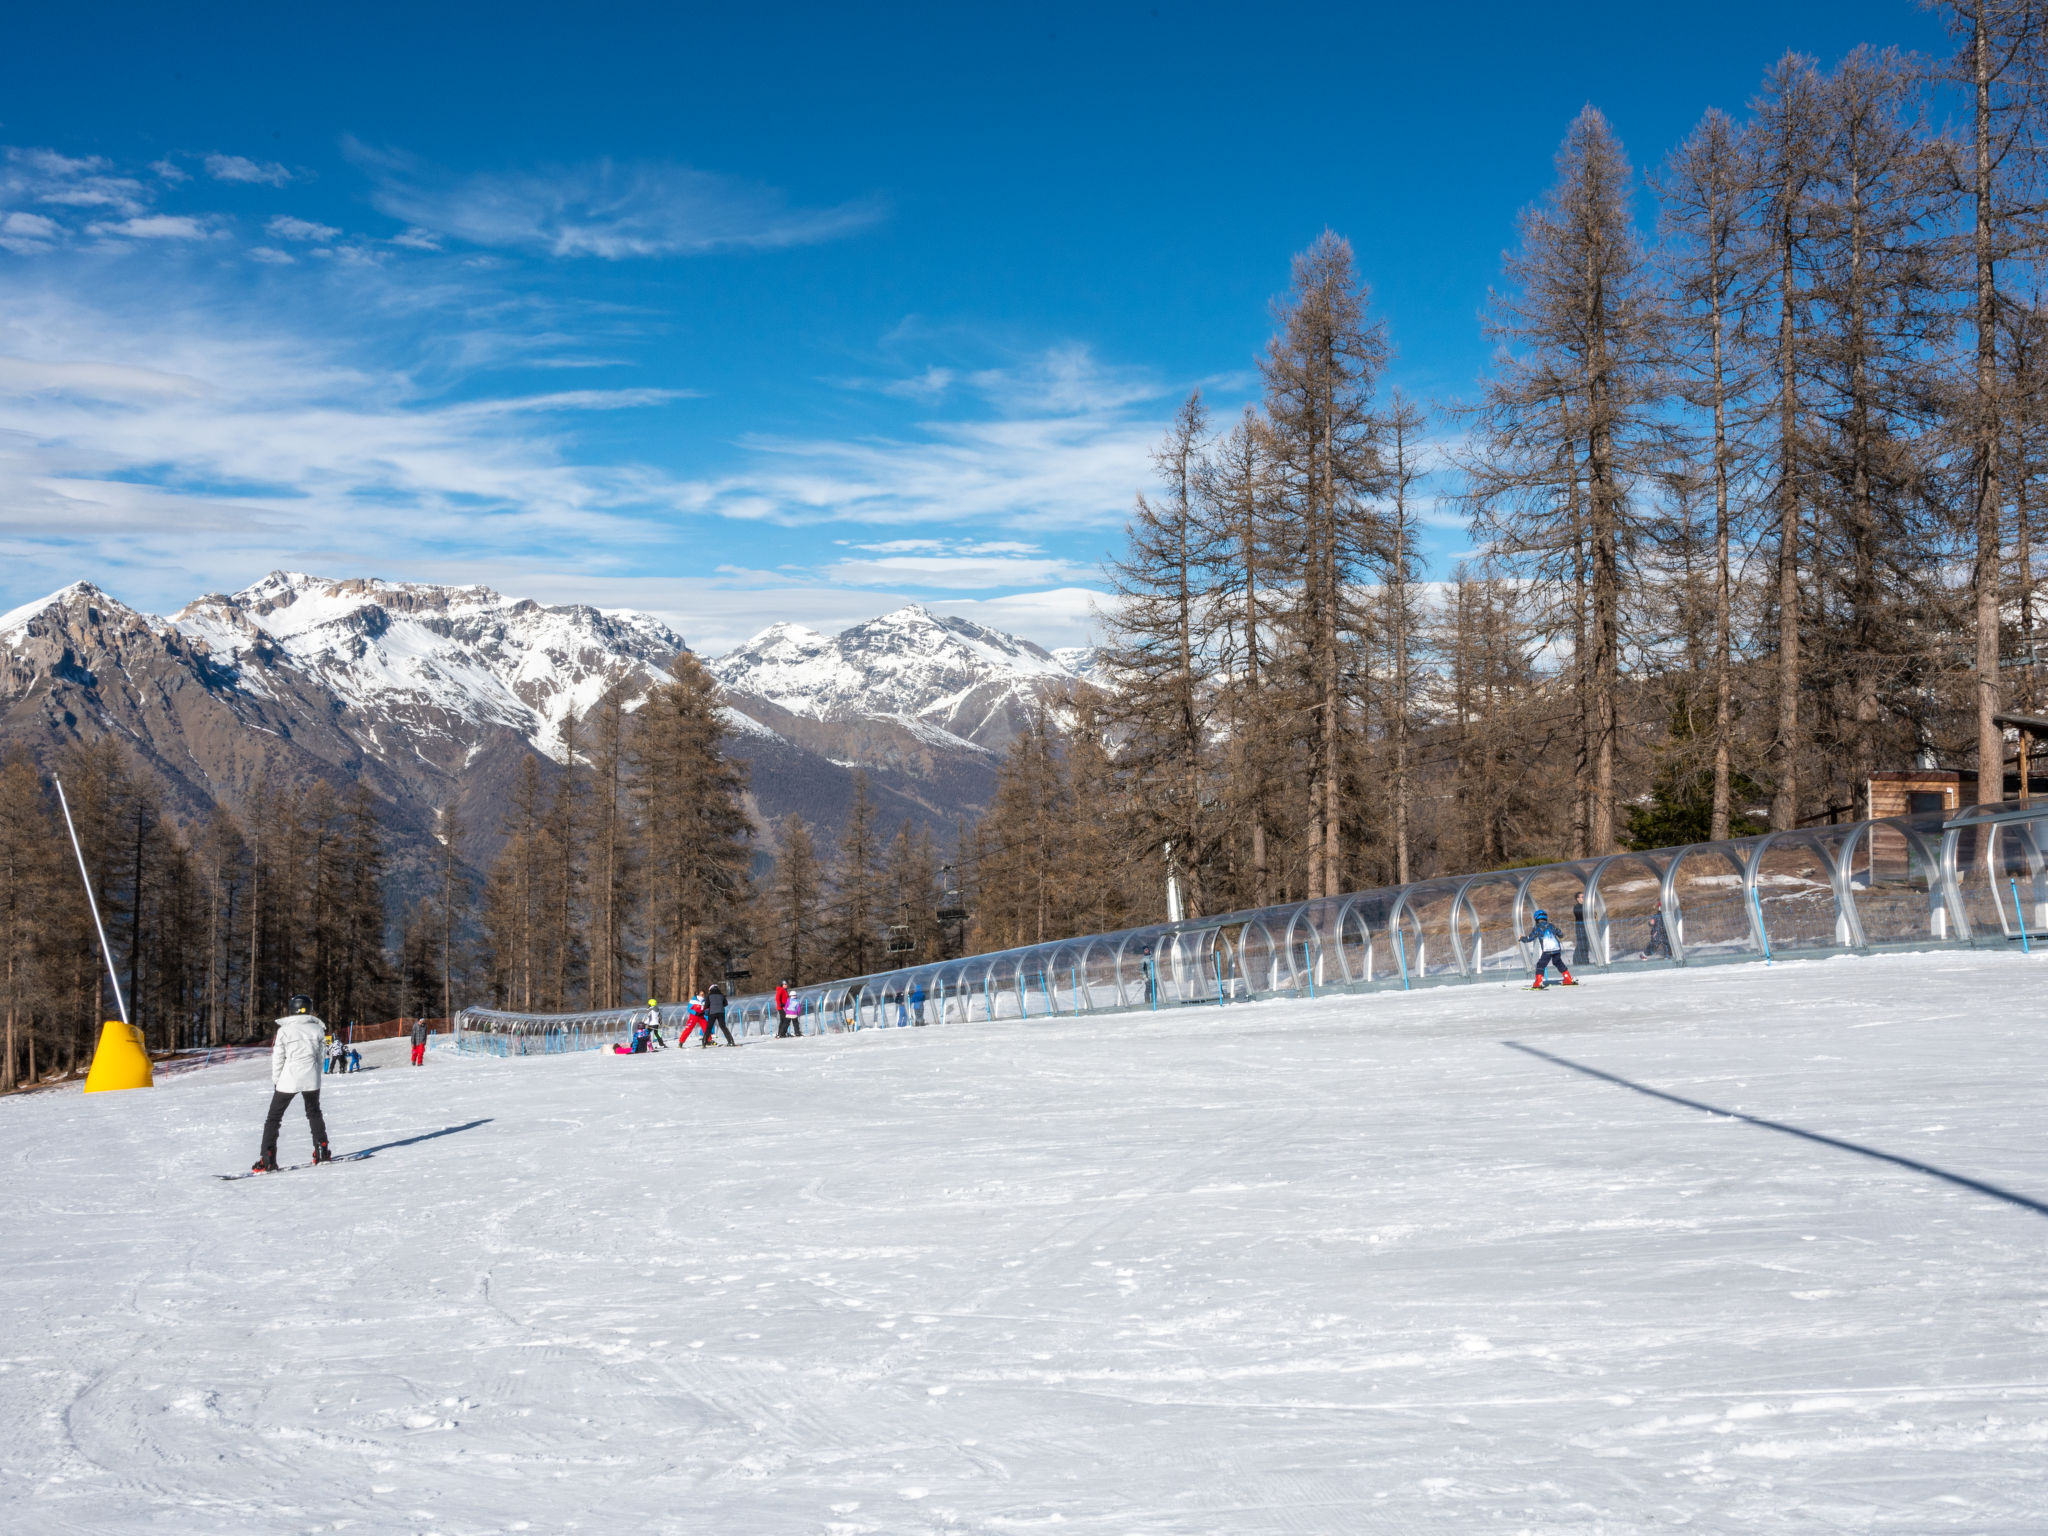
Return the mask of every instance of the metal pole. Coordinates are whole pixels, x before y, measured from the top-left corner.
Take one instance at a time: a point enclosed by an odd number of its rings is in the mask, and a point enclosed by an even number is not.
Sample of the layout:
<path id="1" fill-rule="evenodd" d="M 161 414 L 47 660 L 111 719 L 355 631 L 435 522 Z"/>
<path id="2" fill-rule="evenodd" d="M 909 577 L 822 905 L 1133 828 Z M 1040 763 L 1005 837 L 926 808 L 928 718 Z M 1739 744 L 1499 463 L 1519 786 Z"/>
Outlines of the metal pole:
<path id="1" fill-rule="evenodd" d="M 2016 876 L 2009 877 L 2015 906 L 2015 915 L 2018 925 L 2024 953 L 2031 953 L 2027 925 L 2017 887 Z"/>
<path id="2" fill-rule="evenodd" d="M 1395 924 L 1394 935 L 1404 990 L 1412 989 L 1405 960 L 1405 937 L 1400 925 Z"/>
<path id="3" fill-rule="evenodd" d="M 129 1025 L 130 1020 L 121 989 L 87 868 L 60 778 L 53 773 L 52 778 L 59 795 L 60 803 L 77 859 L 105 961 L 122 1022 Z"/>

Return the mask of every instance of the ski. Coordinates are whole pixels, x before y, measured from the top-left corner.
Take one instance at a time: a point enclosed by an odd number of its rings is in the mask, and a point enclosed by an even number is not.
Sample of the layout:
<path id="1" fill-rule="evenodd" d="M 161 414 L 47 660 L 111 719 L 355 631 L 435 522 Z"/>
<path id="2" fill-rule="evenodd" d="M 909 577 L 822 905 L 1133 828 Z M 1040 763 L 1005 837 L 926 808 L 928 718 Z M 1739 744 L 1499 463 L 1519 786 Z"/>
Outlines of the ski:
<path id="1" fill-rule="evenodd" d="M 216 1174 L 215 1177 L 223 1181 L 239 1181 L 265 1176 L 269 1174 L 297 1171 L 320 1165 L 309 1161 L 301 1164 L 281 1165 L 273 1170 L 251 1170 L 230 1174 Z M 359 1152 L 336 1155 L 326 1160 L 328 1164 L 337 1164 L 359 1160 L 366 1154 Z"/>

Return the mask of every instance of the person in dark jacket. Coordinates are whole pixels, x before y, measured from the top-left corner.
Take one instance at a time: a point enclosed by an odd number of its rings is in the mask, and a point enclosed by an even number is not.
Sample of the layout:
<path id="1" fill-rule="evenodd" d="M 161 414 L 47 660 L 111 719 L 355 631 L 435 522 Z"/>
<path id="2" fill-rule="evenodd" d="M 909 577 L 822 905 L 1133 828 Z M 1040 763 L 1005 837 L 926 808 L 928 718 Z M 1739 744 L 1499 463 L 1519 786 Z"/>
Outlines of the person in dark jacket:
<path id="1" fill-rule="evenodd" d="M 723 1032 L 727 1046 L 736 1044 L 726 1021 L 727 1000 L 721 986 L 714 981 L 704 995 L 703 1045 L 708 1048 L 712 1043 L 712 1032 L 714 1028 Z"/>
<path id="2" fill-rule="evenodd" d="M 424 1065 L 425 1056 L 430 1029 L 427 1018 L 417 1018 L 410 1031 L 411 1047 L 411 1064 L 417 1067 Z"/>
<path id="3" fill-rule="evenodd" d="M 1574 926 L 1572 960 L 1572 965 L 1585 965 L 1590 963 L 1590 950 L 1583 893 L 1574 898 L 1572 918 Z"/>

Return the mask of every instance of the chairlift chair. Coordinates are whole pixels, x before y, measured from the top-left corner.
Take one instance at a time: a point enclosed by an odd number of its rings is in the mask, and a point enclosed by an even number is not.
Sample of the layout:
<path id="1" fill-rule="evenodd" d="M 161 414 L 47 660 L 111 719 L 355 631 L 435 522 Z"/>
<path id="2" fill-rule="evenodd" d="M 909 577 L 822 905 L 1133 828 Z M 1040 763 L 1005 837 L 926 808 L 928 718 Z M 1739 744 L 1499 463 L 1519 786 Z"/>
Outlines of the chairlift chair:
<path id="1" fill-rule="evenodd" d="M 917 946 L 907 923 L 890 924 L 887 932 L 886 949 L 890 955 L 900 955 L 914 952 Z"/>

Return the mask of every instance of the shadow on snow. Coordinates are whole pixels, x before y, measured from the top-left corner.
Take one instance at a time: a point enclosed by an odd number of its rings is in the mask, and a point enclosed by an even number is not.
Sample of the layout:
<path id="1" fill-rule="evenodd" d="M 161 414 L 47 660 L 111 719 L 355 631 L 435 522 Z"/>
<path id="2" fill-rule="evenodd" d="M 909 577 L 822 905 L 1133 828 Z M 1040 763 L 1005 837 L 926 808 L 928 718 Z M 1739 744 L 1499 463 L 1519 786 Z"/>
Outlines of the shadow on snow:
<path id="1" fill-rule="evenodd" d="M 2048 1217 L 2048 1203 L 1920 1161 L 1804 1129 L 1672 1094 L 1514 1041 L 1502 1041 L 1506 1047 L 1585 1075 L 1665 1102 L 1738 1121 L 1907 1169 Z"/>

